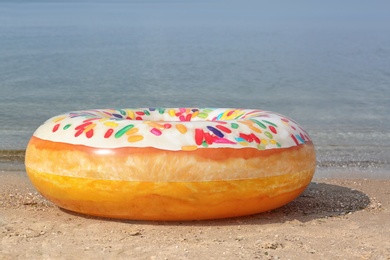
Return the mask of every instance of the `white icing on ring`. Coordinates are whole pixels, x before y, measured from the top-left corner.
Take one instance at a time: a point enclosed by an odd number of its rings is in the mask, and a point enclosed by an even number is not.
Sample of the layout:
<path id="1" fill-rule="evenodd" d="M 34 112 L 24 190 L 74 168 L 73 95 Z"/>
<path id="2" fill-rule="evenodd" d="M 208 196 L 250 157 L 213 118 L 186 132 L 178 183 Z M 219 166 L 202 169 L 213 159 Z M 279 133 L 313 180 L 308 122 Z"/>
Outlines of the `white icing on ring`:
<path id="1" fill-rule="evenodd" d="M 46 140 L 100 148 L 141 147 L 151 147 L 166 150 L 194 150 L 204 148 L 255 148 L 260 150 L 291 147 L 311 141 L 309 136 L 297 123 L 290 119 L 274 112 L 250 109 L 214 108 L 128 108 L 124 109 L 100 109 L 70 112 L 51 118 L 38 128 L 34 134 L 35 137 Z"/>

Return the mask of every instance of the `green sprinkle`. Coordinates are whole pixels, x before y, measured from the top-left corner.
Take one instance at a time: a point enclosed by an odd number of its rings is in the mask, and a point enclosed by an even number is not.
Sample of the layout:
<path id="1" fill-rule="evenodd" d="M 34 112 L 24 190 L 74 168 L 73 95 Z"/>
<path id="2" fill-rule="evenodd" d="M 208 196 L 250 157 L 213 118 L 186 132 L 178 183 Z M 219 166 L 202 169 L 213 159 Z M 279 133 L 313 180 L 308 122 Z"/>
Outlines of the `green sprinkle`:
<path id="1" fill-rule="evenodd" d="M 121 109 L 117 110 L 119 111 L 121 115 L 125 116 L 126 115 L 126 111 L 125 111 Z"/>
<path id="2" fill-rule="evenodd" d="M 63 129 L 63 130 L 67 130 L 71 125 L 72 124 L 68 124 L 64 126 Z"/>
<path id="3" fill-rule="evenodd" d="M 115 138 L 119 138 L 126 133 L 126 132 L 134 127 L 134 125 L 130 124 L 126 126 L 121 129 L 115 134 Z"/>
<path id="4" fill-rule="evenodd" d="M 246 113 L 243 113 L 241 114 L 234 119 L 239 119 Z"/>
<path id="5" fill-rule="evenodd" d="M 207 142 L 205 141 L 203 141 L 202 144 L 203 147 L 207 148 L 208 146 Z"/>
<path id="6" fill-rule="evenodd" d="M 280 149 L 281 145 L 281 144 L 277 142 L 276 144 L 278 148 L 279 147 Z"/>
<path id="7" fill-rule="evenodd" d="M 150 115 L 150 112 L 147 110 L 142 111 L 147 115 Z"/>
<path id="8" fill-rule="evenodd" d="M 272 139 L 273 137 L 273 135 L 272 134 L 268 132 L 264 132 L 264 133 L 268 138 Z"/>
<path id="9" fill-rule="evenodd" d="M 261 127 L 261 128 L 266 129 L 266 126 L 262 123 L 259 121 L 255 119 L 249 119 L 252 121 Z"/>
<path id="10" fill-rule="evenodd" d="M 275 127 L 277 127 L 277 125 L 271 122 L 266 120 L 262 120 L 262 121 Z"/>
<path id="11" fill-rule="evenodd" d="M 202 112 L 198 114 L 198 118 L 199 117 L 204 119 L 208 117 L 208 114 Z"/>
<path id="12" fill-rule="evenodd" d="M 160 114 L 164 114 L 165 110 L 164 108 L 158 108 L 158 110 Z"/>
<path id="13" fill-rule="evenodd" d="M 239 125 L 235 123 L 231 123 L 231 127 L 235 129 L 236 129 L 240 126 Z"/>

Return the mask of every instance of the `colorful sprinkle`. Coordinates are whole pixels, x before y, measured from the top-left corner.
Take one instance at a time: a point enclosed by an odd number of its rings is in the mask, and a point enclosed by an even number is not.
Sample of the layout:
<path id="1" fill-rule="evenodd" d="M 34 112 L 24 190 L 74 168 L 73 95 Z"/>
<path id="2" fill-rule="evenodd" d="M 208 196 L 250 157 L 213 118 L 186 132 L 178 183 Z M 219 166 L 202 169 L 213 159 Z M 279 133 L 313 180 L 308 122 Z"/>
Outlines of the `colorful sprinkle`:
<path id="1" fill-rule="evenodd" d="M 111 128 L 107 130 L 104 136 L 104 138 L 109 138 L 112 134 L 112 133 L 115 131 Z"/>
<path id="2" fill-rule="evenodd" d="M 113 121 L 107 121 L 109 122 L 104 122 L 104 125 L 111 127 L 117 127 L 118 125 L 119 124 Z"/>
<path id="3" fill-rule="evenodd" d="M 178 131 L 182 134 L 185 134 L 187 131 L 186 125 L 185 127 L 183 124 L 176 124 L 176 127 Z"/>
<path id="4" fill-rule="evenodd" d="M 216 129 L 217 128 L 222 131 L 226 133 L 231 133 L 232 131 L 228 128 L 224 126 L 220 125 L 216 125 Z"/>
<path id="5" fill-rule="evenodd" d="M 204 112 L 200 113 L 199 112 L 198 117 L 199 117 L 203 119 L 205 119 L 209 116 L 208 115 L 207 113 L 202 113 Z"/>
<path id="6" fill-rule="evenodd" d="M 184 151 L 193 151 L 197 149 L 199 147 L 195 146 L 183 146 L 180 148 Z"/>
<path id="7" fill-rule="evenodd" d="M 273 137 L 273 135 L 271 133 L 267 132 L 263 133 L 269 138 L 272 139 Z"/>
<path id="8" fill-rule="evenodd" d="M 91 130 L 86 131 L 86 136 L 87 138 L 91 138 L 92 137 L 94 133 L 93 129 L 89 129 Z"/>
<path id="9" fill-rule="evenodd" d="M 262 120 L 262 121 L 275 127 L 277 127 L 277 125 L 271 122 L 266 120 Z"/>
<path id="10" fill-rule="evenodd" d="M 220 137 L 224 137 L 224 134 L 222 132 L 215 128 L 211 126 L 207 126 L 207 130 L 208 129 L 212 132 L 217 136 Z"/>
<path id="11" fill-rule="evenodd" d="M 134 128 L 131 129 L 126 132 L 126 135 L 132 135 L 138 132 L 139 130 L 139 129 L 134 127 Z"/>
<path id="12" fill-rule="evenodd" d="M 59 123 L 57 122 L 61 121 L 66 118 L 66 116 L 62 116 L 57 118 L 56 118 L 52 121 L 55 123 Z"/>
<path id="13" fill-rule="evenodd" d="M 240 126 L 236 123 L 231 123 L 231 127 L 234 129 L 236 129 Z"/>
<path id="14" fill-rule="evenodd" d="M 208 133 L 204 133 L 204 138 L 207 144 L 211 145 L 214 141 L 212 136 Z"/>
<path id="15" fill-rule="evenodd" d="M 259 121 L 255 119 L 251 118 L 252 119 L 248 119 L 252 121 L 261 127 L 261 128 L 266 129 L 266 126 L 262 123 Z"/>
<path id="16" fill-rule="evenodd" d="M 204 133 L 202 129 L 195 129 L 195 141 L 197 145 L 201 145 L 203 141 Z"/>
<path id="17" fill-rule="evenodd" d="M 52 132 L 56 132 L 59 128 L 60 124 L 57 124 L 53 127 Z"/>
<path id="18" fill-rule="evenodd" d="M 150 131 L 151 133 L 157 136 L 159 136 L 163 133 L 158 129 L 156 128 L 152 128 Z"/>
<path id="19" fill-rule="evenodd" d="M 270 131 L 274 134 L 277 134 L 277 131 L 275 127 L 271 125 L 269 127 Z"/>
<path id="20" fill-rule="evenodd" d="M 128 137 L 128 142 L 137 142 L 142 140 L 145 138 L 141 135 L 133 135 Z"/>
<path id="21" fill-rule="evenodd" d="M 121 129 L 115 134 L 115 138 L 119 138 L 123 135 L 129 130 L 135 126 L 132 124 L 130 124 L 126 126 Z"/>

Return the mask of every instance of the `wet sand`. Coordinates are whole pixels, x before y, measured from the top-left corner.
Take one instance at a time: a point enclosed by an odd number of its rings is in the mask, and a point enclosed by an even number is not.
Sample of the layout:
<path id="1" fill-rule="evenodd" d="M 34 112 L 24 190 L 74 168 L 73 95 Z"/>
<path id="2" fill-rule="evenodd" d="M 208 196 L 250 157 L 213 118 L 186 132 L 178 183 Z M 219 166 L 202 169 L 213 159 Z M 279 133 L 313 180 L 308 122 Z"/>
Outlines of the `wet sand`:
<path id="1" fill-rule="evenodd" d="M 245 217 L 220 220 L 181 222 L 124 221 L 96 218 L 77 214 L 60 209 L 46 200 L 33 188 L 24 172 L 0 172 L 0 259 L 74 259 L 78 258 L 91 259 L 269 259 L 390 259 L 390 180 L 358 179 L 314 179 L 310 186 L 298 199 L 279 209 L 261 214 Z"/>

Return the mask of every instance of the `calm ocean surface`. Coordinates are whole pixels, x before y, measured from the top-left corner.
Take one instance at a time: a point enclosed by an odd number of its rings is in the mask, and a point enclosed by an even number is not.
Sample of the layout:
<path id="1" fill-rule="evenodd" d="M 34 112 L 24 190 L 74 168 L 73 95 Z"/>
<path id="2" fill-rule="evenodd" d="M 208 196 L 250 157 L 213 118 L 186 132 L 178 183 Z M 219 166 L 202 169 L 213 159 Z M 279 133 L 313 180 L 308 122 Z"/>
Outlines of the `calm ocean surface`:
<path id="1" fill-rule="evenodd" d="M 316 144 L 319 168 L 316 175 L 320 177 L 377 177 L 390 178 L 390 1 L 280 1 L 276 4 L 269 1 L 82 1 L 0 1 L 0 170 L 23 170 L 23 164 L 8 153 L 12 150 L 23 150 L 36 128 L 48 118 L 66 111 L 97 108 L 154 107 L 234 107 L 257 108 L 279 112 L 296 120 L 308 131 Z"/>

